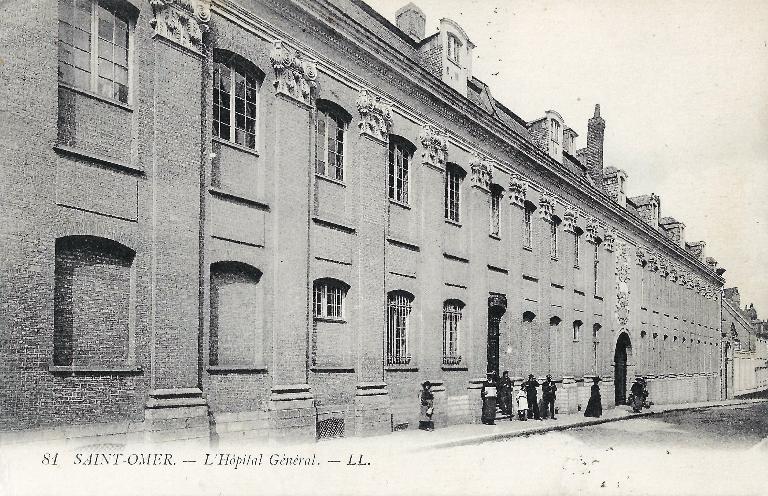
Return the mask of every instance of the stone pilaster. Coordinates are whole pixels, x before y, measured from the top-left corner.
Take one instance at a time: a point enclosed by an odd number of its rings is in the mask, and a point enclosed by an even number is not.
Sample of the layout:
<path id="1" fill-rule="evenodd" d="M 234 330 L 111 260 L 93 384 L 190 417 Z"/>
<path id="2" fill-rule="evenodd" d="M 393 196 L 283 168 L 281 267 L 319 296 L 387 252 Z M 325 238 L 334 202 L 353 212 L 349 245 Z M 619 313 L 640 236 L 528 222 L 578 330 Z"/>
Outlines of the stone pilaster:
<path id="1" fill-rule="evenodd" d="M 478 377 L 469 380 L 467 395 L 468 394 L 469 411 L 470 411 L 469 423 L 474 423 L 476 424 L 481 422 L 482 404 L 482 399 L 481 392 L 483 384 L 486 380 L 485 377 Z"/>

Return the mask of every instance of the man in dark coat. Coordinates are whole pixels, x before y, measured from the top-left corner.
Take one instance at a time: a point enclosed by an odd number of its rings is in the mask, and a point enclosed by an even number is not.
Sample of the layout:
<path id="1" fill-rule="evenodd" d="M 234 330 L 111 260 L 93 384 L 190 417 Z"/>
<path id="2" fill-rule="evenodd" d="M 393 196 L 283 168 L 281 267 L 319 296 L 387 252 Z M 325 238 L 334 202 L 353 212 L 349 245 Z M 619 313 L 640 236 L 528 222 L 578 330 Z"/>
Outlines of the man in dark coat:
<path id="1" fill-rule="evenodd" d="M 548 416 L 555 420 L 555 403 L 557 386 L 552 380 L 551 375 L 547 375 L 546 379 L 542 385 L 543 408 L 543 412 L 541 412 L 543 418 L 548 418 Z"/>
<path id="2" fill-rule="evenodd" d="M 631 404 L 634 413 L 639 413 L 643 406 L 645 397 L 644 393 L 644 389 L 641 378 L 636 378 L 636 379 L 631 388 L 632 399 Z"/>
<path id="3" fill-rule="evenodd" d="M 500 408 L 503 414 L 512 417 L 514 408 L 512 406 L 513 399 L 512 396 L 512 388 L 513 386 L 512 381 L 509 377 L 509 371 L 504 371 L 498 385 L 498 400 Z"/>
<path id="4" fill-rule="evenodd" d="M 534 418 L 538 420 L 541 420 L 539 412 L 537 396 L 537 387 L 540 385 L 533 375 L 534 374 L 529 374 L 528 379 L 524 384 L 527 395 L 528 409 L 528 418 Z"/>

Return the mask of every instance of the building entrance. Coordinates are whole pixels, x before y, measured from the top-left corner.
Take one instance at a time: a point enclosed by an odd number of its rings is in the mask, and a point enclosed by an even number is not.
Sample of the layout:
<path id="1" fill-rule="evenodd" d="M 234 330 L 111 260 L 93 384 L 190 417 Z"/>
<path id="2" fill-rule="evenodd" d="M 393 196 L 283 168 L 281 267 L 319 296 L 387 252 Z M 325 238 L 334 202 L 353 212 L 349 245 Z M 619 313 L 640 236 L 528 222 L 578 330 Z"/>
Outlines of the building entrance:
<path id="1" fill-rule="evenodd" d="M 488 318 L 487 358 L 487 373 L 499 375 L 499 355 L 500 333 L 500 325 L 501 319 L 506 310 L 506 298 L 502 295 L 492 295 L 489 297 Z"/>
<path id="2" fill-rule="evenodd" d="M 627 366 L 628 356 L 631 352 L 631 346 L 629 337 L 626 333 L 622 333 L 617 341 L 614 359 L 614 365 L 615 405 L 626 404 L 627 380 Z"/>

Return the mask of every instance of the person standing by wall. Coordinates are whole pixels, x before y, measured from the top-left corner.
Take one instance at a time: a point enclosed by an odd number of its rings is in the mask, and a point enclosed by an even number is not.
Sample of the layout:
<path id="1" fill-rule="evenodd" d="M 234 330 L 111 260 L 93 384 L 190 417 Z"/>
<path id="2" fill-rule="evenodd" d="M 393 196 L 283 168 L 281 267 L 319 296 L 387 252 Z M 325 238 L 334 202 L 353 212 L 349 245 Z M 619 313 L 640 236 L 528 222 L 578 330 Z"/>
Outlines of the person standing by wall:
<path id="1" fill-rule="evenodd" d="M 541 414 L 543 418 L 548 418 L 548 416 L 555 420 L 555 403 L 557 386 L 552 380 L 552 376 L 548 374 L 542 386 L 543 407 L 543 411 Z"/>
<path id="2" fill-rule="evenodd" d="M 432 419 L 434 411 L 434 395 L 431 390 L 431 384 L 428 380 L 422 384 L 423 388 L 420 392 L 420 414 L 419 429 L 430 431 L 434 430 L 434 423 Z"/>
<path id="3" fill-rule="evenodd" d="M 499 391 L 498 399 L 501 410 L 504 415 L 508 415 L 511 421 L 514 413 L 513 400 L 513 392 L 512 390 L 513 386 L 512 381 L 509 377 L 509 371 L 504 371 L 498 385 Z"/>
<path id="4" fill-rule="evenodd" d="M 487 379 L 484 383 L 481 391 L 481 395 L 483 402 L 481 420 L 483 424 L 490 425 L 495 425 L 497 393 L 497 383 L 495 375 L 489 373 Z"/>
<path id="5" fill-rule="evenodd" d="M 527 395 L 524 384 L 521 384 L 518 392 L 517 393 L 517 404 L 518 420 L 527 421 L 528 410 Z"/>
<path id="6" fill-rule="evenodd" d="M 534 374 L 529 374 L 528 379 L 524 384 L 527 395 L 528 411 L 527 418 L 534 418 L 537 420 L 541 420 L 538 407 L 537 392 L 537 387 L 540 385 L 533 375 Z"/>
<path id="7" fill-rule="evenodd" d="M 601 396 L 599 387 L 600 377 L 594 377 L 589 400 L 586 408 L 584 414 L 585 417 L 600 417 L 602 414 L 602 409 Z"/>

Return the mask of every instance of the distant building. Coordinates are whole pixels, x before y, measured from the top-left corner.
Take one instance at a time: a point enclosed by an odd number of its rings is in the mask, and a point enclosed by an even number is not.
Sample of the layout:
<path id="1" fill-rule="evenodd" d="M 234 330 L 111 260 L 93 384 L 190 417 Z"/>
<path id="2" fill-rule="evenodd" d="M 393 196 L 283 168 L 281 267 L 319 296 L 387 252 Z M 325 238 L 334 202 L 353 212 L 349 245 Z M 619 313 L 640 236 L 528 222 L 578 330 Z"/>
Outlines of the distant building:
<path id="1" fill-rule="evenodd" d="M 13 430 L 83 424 L 98 432 L 165 440 L 210 436 L 227 439 L 366 435 L 413 427 L 418 414 L 417 392 L 424 379 L 434 383 L 436 425 L 478 421 L 481 385 L 487 373 L 509 370 L 517 384 L 530 373 L 557 379 L 559 411 L 576 412 L 585 408 L 592 376 L 600 375 L 605 408 L 623 402 L 634 376 L 646 376 L 656 404 L 720 398 L 722 270 L 706 261 L 703 242 L 686 242 L 683 223 L 662 215 L 659 196 L 626 197 L 626 172 L 603 164 L 605 120 L 598 105 L 586 128 L 586 148 L 575 149 L 576 131 L 553 109 L 529 123 L 499 102 L 472 72 L 473 41 L 455 20 L 440 19 L 438 32 L 426 35 L 424 13 L 411 3 L 399 11 L 394 26 L 360 0 L 163 0 L 15 0 L 5 5 L 14 15 L 6 30 L 0 90 L 8 126 L 0 139 L 2 182 L 0 217 L 2 373 L 0 377 L 0 429 Z"/>

